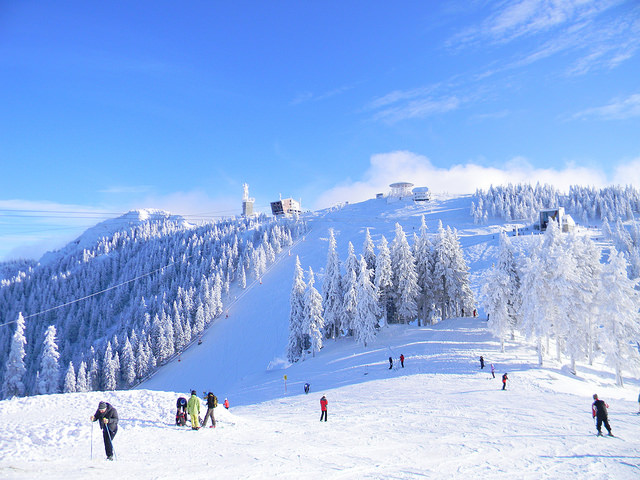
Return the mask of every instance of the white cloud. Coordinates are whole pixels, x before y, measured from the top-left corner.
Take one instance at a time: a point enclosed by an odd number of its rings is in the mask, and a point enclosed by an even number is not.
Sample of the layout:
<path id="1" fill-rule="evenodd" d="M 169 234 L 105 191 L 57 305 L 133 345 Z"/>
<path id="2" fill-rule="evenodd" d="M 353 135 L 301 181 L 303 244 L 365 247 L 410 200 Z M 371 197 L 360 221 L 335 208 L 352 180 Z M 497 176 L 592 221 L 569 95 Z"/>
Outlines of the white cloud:
<path id="1" fill-rule="evenodd" d="M 511 183 L 547 183 L 567 191 L 569 186 L 578 184 L 600 187 L 608 183 L 605 173 L 598 169 L 569 165 L 562 169 L 543 169 L 532 166 L 526 159 L 519 157 L 510 161 L 502 168 L 481 166 L 473 163 L 455 165 L 449 168 L 436 168 L 427 157 L 406 151 L 395 152 L 373 155 L 370 160 L 370 166 L 364 173 L 361 180 L 345 182 L 330 189 L 318 197 L 314 208 L 325 208 L 345 201 L 356 202 L 374 198 L 376 193 L 389 193 L 389 184 L 400 181 L 408 181 L 417 186 L 426 186 L 436 193 L 469 194 L 479 188 L 486 189 L 490 186 Z M 619 166 L 620 172 L 624 171 L 624 166 Z M 635 185 L 640 187 L 640 180 Z"/>
<path id="2" fill-rule="evenodd" d="M 577 113 L 572 117 L 577 119 L 596 118 L 607 120 L 623 120 L 640 116 L 640 94 L 633 94 L 628 97 L 615 99 L 608 104 L 603 106 L 587 109 Z"/>

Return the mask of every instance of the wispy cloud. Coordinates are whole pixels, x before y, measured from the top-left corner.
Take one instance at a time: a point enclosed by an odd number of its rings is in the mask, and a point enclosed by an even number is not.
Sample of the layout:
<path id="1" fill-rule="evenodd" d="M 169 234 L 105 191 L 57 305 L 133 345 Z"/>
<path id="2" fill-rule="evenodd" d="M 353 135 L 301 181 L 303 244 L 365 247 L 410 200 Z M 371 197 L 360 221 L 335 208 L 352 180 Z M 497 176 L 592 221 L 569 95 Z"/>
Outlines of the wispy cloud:
<path id="1" fill-rule="evenodd" d="M 333 97 L 340 95 L 353 89 L 355 87 L 352 85 L 346 85 L 341 87 L 318 94 L 313 93 L 308 91 L 299 93 L 290 103 L 292 105 L 298 105 L 309 102 L 316 102 L 326 100 Z"/>
<path id="2" fill-rule="evenodd" d="M 436 193 L 469 194 L 479 188 L 486 189 L 490 186 L 511 183 L 547 183 L 566 191 L 572 185 L 585 185 L 602 186 L 612 183 L 630 183 L 640 188 L 640 172 L 640 159 L 618 165 L 611 179 L 600 169 L 569 165 L 562 168 L 535 168 L 526 158 L 516 157 L 502 167 L 489 167 L 471 163 L 455 165 L 448 168 L 436 168 L 427 157 L 406 151 L 397 151 L 372 156 L 369 166 L 360 179 L 339 184 L 320 195 L 314 208 L 325 208 L 345 201 L 356 202 L 374 198 L 376 193 L 387 193 L 391 183 L 399 181 L 409 181 L 418 186 L 426 186 Z"/>
<path id="3" fill-rule="evenodd" d="M 573 115 L 573 119 L 590 119 L 590 118 L 606 120 L 623 120 L 640 116 L 640 94 L 634 94 L 624 98 L 614 99 L 609 104 L 602 106 L 584 110 Z"/>
<path id="4" fill-rule="evenodd" d="M 440 98 L 434 98 L 428 97 L 405 102 L 379 110 L 374 116 L 374 120 L 381 120 L 390 123 L 394 123 L 403 120 L 414 118 L 421 118 L 452 111 L 458 109 L 463 101 L 455 96 Z"/>

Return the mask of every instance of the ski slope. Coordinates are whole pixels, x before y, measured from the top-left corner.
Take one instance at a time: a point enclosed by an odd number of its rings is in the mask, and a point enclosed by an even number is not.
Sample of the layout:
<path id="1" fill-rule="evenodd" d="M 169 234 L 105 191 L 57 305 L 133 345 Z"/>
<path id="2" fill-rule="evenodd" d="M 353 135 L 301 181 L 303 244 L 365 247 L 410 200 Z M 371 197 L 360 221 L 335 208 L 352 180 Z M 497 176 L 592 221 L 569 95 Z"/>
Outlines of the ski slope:
<path id="1" fill-rule="evenodd" d="M 520 338 L 507 344 L 505 354 L 486 328 L 485 318 L 455 318 L 430 327 L 392 326 L 383 329 L 373 343 L 364 349 L 349 339 L 328 342 L 318 356 L 288 366 L 283 359 L 288 333 L 289 296 L 296 254 L 306 270 L 310 265 L 321 280 L 327 252 L 328 228 L 335 229 L 340 258 L 345 259 L 349 240 L 359 255 L 367 226 L 376 245 L 383 233 L 391 242 L 396 221 L 400 223 L 409 237 L 418 229 L 423 214 L 432 233 L 436 231 L 438 220 L 458 229 L 476 291 L 479 275 L 495 258 L 501 225 L 477 226 L 470 221 L 470 197 L 438 198 L 426 205 L 375 200 L 310 215 L 310 234 L 283 254 L 262 278 L 245 291 L 231 291 L 227 316 L 217 319 L 204 335 L 202 344 L 194 346 L 135 390 L 49 395 L 0 401 L 0 479 L 62 478 L 66 479 L 117 478 L 270 478 L 291 479 L 303 476 L 341 479 L 386 478 L 561 479 L 640 479 L 638 393 L 640 381 L 625 371 L 626 388 L 616 388 L 613 371 L 600 365 L 577 364 L 578 376 L 571 375 L 565 365 L 551 360 L 538 368 L 535 350 Z M 228 396 L 232 409 L 217 408 L 218 429 L 193 430 L 174 426 L 175 400 L 193 390 L 215 392 L 221 402 Z M 100 399 L 114 404 L 120 415 L 120 429 L 114 441 L 117 461 L 107 463 L 98 426 L 88 422 Z M 609 403 L 611 425 L 618 438 L 597 438 L 590 411 L 593 392 Z M 329 422 L 319 423 L 321 394 L 329 399 Z M 502 392 L 500 375 L 509 372 L 508 389 Z M 529 237 L 520 237 L 513 246 L 525 249 Z M 480 371 L 478 358 L 483 354 L 487 367 Z M 400 353 L 406 357 L 405 368 L 398 368 Z M 496 365 L 496 379 L 491 378 L 489 364 Z M 303 393 L 304 382 L 312 384 L 309 395 Z M 389 369 L 388 357 L 393 356 L 395 368 Z"/>

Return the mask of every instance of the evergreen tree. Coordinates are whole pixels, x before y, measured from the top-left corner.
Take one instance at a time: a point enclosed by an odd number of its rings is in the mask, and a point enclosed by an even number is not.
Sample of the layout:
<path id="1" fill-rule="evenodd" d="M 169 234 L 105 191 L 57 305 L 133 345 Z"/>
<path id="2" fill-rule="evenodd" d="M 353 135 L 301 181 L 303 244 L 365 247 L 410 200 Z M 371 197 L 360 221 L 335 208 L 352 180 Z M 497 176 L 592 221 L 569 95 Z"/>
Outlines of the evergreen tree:
<path id="1" fill-rule="evenodd" d="M 616 385 L 623 387 L 623 382 L 622 372 L 624 367 L 632 369 L 637 367 L 640 362 L 640 356 L 635 342 L 640 336 L 640 292 L 636 289 L 638 285 L 638 280 L 630 280 L 627 275 L 627 264 L 622 254 L 612 249 L 608 262 L 603 266 L 602 281 L 602 286 L 598 300 L 600 306 L 602 326 L 600 331 L 599 344 L 604 353 L 607 364 L 615 368 L 616 374 Z"/>
<path id="2" fill-rule="evenodd" d="M 314 286 L 315 281 L 313 270 L 309 266 L 307 289 L 305 295 L 305 310 L 303 328 L 303 333 L 309 341 L 309 347 L 314 357 L 316 352 L 319 352 L 323 345 L 322 338 L 322 330 L 324 326 L 324 322 L 322 306 L 322 298 L 320 294 Z"/>
<path id="3" fill-rule="evenodd" d="M 80 364 L 77 374 L 76 385 L 76 392 L 88 392 L 89 390 L 88 382 L 87 377 L 87 368 L 84 359 Z"/>
<path id="4" fill-rule="evenodd" d="M 336 249 L 336 242 L 333 229 L 329 229 L 329 245 L 322 289 L 322 304 L 324 313 L 326 338 L 337 338 L 339 334 L 340 321 L 343 313 L 342 282 L 340 274 L 340 264 Z"/>
<path id="5" fill-rule="evenodd" d="M 135 381 L 136 376 L 135 367 L 135 359 L 131 343 L 127 337 L 122 352 L 121 364 L 122 377 L 125 387 L 128 388 L 132 386 Z"/>
<path id="6" fill-rule="evenodd" d="M 392 298 L 393 276 L 391 261 L 391 256 L 387 241 L 383 234 L 380 241 L 378 254 L 376 258 L 376 263 L 375 286 L 378 293 L 380 312 L 381 319 L 388 322 L 393 315 L 393 302 Z"/>
<path id="7" fill-rule="evenodd" d="M 363 245 L 363 255 L 365 259 L 368 269 L 375 272 L 376 258 L 373 241 L 371 237 L 369 228 L 366 228 L 364 244 Z"/>
<path id="8" fill-rule="evenodd" d="M 424 215 L 421 216 L 421 225 L 419 231 L 419 236 L 414 237 L 413 253 L 416 265 L 417 281 L 420 293 L 417 300 L 419 325 L 425 325 L 429 323 L 433 310 L 434 299 L 433 295 L 432 278 L 431 274 L 433 269 L 432 262 L 431 243 L 428 237 L 426 224 Z"/>
<path id="9" fill-rule="evenodd" d="M 302 356 L 304 345 L 304 336 L 303 327 L 305 304 L 304 299 L 306 286 L 304 282 L 303 271 L 298 257 L 296 257 L 296 262 L 294 270 L 294 279 L 290 296 L 289 336 L 287 351 L 287 358 L 292 363 L 298 361 Z"/>
<path id="10" fill-rule="evenodd" d="M 59 393 L 60 376 L 58 363 L 59 359 L 58 347 L 56 341 L 56 327 L 52 325 L 46 329 L 43 346 L 37 389 L 38 393 L 43 394 Z"/>
<path id="11" fill-rule="evenodd" d="M 76 377 L 73 362 L 70 361 L 65 377 L 64 381 L 63 390 L 64 393 L 72 393 L 76 392 Z"/>
<path id="12" fill-rule="evenodd" d="M 357 309 L 354 317 L 353 328 L 355 341 L 361 344 L 365 347 L 375 338 L 380 312 L 376 287 L 371 281 L 372 272 L 367 267 L 367 263 L 363 255 L 360 257 L 359 274 L 357 281 L 356 298 Z"/>
<path id="13" fill-rule="evenodd" d="M 405 234 L 400 224 L 396 223 L 395 232 L 396 234 L 391 246 L 391 256 L 393 272 L 393 279 L 392 296 L 394 301 L 395 307 L 396 318 L 399 323 L 408 323 L 416 319 L 417 315 L 417 301 L 419 290 L 414 259 Z"/>
<path id="14" fill-rule="evenodd" d="M 108 391 L 115 390 L 117 386 L 116 369 L 113 357 L 111 342 L 109 341 L 105 350 L 102 367 L 103 369 L 102 382 L 103 390 Z"/>
<path id="15" fill-rule="evenodd" d="M 3 392 L 4 398 L 10 398 L 14 396 L 23 396 L 25 393 L 24 376 L 26 369 L 24 361 L 26 340 L 24 333 L 25 329 L 25 320 L 20 312 L 16 324 L 16 328 L 13 335 L 8 359 L 6 363 L 6 367 L 3 385 Z"/>

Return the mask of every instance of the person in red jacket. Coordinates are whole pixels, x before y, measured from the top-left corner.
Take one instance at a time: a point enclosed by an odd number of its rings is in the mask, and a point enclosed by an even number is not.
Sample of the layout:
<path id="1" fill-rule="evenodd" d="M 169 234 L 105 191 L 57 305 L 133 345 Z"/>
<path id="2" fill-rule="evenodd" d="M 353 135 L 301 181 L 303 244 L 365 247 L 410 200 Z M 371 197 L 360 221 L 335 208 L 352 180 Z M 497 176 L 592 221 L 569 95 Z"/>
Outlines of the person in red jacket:
<path id="1" fill-rule="evenodd" d="M 404 360 L 405 358 L 403 354 L 401 354 L 400 357 L 401 367 L 404 368 Z"/>
<path id="2" fill-rule="evenodd" d="M 324 397 L 324 394 L 320 400 L 321 410 L 321 414 L 320 421 L 324 420 L 326 423 L 327 419 L 327 408 L 328 402 L 325 395 Z"/>

